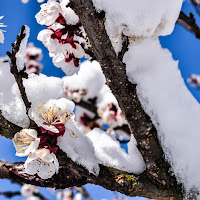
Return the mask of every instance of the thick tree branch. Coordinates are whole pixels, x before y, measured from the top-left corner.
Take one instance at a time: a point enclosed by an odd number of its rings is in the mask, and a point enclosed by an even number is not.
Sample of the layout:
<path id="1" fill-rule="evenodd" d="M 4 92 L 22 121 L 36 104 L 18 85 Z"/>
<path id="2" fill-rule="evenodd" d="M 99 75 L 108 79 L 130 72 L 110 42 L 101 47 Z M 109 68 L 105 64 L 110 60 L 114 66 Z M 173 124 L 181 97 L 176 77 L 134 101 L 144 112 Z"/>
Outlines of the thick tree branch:
<path id="1" fill-rule="evenodd" d="M 187 30 L 194 34 L 197 39 L 200 39 L 200 29 L 196 23 L 196 20 L 194 18 L 193 12 L 192 14 L 191 12 L 189 18 L 185 13 L 181 11 L 179 17 L 177 21 L 177 23 L 181 25 Z"/>
<path id="2" fill-rule="evenodd" d="M 146 164 L 147 168 L 145 172 L 147 180 L 151 183 L 149 186 L 158 188 L 160 192 L 166 190 L 173 192 L 175 196 L 181 193 L 181 188 L 177 184 L 175 177 L 170 176 L 169 171 L 170 165 L 164 160 L 164 154 L 158 140 L 157 132 L 150 119 L 145 113 L 137 97 L 136 90 L 136 85 L 130 83 L 127 78 L 126 75 L 125 65 L 121 61 L 116 55 L 110 41 L 105 29 L 104 22 L 104 12 L 97 13 L 94 8 L 91 0 L 72 0 L 70 5 L 78 15 L 85 30 L 92 46 L 95 55 L 97 59 L 100 63 L 103 71 L 106 77 L 107 83 L 111 89 L 113 93 L 117 99 L 120 106 L 123 112 L 138 143 L 138 148 L 142 154 Z"/>
<path id="3" fill-rule="evenodd" d="M 139 196 L 146 197 L 154 199 L 161 199 L 166 200 L 170 198 L 173 193 L 171 193 L 168 191 L 163 191 L 161 196 L 160 191 L 156 187 L 152 187 L 152 183 L 144 176 L 136 176 L 119 170 L 104 166 L 100 165 L 100 173 L 97 177 L 91 174 L 85 169 L 81 166 L 75 163 L 62 152 L 59 152 L 60 156 L 58 154 L 59 161 L 61 167 L 58 174 L 53 176 L 51 179 L 45 180 L 40 179 L 38 176 L 32 175 L 28 175 L 24 173 L 24 168 L 23 163 L 13 163 L 13 164 L 0 161 L 0 179 L 5 178 L 9 179 L 14 182 L 22 184 L 26 183 L 43 187 L 50 187 L 58 189 L 63 189 L 69 187 L 77 186 L 79 187 L 87 183 L 97 184 L 109 190 L 118 191 L 127 195 L 132 196 Z M 176 196 L 174 199 L 180 200 L 181 196 Z"/>

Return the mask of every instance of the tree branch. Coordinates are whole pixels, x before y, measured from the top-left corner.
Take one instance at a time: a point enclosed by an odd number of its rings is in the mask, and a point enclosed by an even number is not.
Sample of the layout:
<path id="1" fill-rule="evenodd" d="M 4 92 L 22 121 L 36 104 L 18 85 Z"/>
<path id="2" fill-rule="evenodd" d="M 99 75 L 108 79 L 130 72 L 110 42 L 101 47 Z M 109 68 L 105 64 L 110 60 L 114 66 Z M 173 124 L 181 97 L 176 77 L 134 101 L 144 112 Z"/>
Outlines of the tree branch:
<path id="1" fill-rule="evenodd" d="M 11 72 L 14 76 L 20 92 L 21 96 L 22 99 L 26 108 L 26 113 L 28 116 L 28 112 L 31 106 L 31 103 L 30 103 L 26 94 L 25 88 L 23 84 L 23 78 L 28 78 L 28 74 L 25 72 L 25 68 L 19 72 L 17 67 L 16 60 L 16 55 L 19 50 L 22 40 L 25 38 L 26 34 L 25 32 L 24 34 L 25 28 L 25 26 L 22 26 L 20 33 L 16 38 L 16 42 L 14 43 L 12 43 L 12 54 L 11 52 L 7 52 L 8 57 L 9 55 L 10 61 L 10 70 Z M 33 121 L 29 118 L 30 120 L 30 128 L 35 128 L 36 126 L 35 122 Z"/>
<path id="2" fill-rule="evenodd" d="M 192 14 L 191 12 L 189 18 L 185 13 L 181 11 L 179 17 L 177 21 L 177 23 L 181 25 L 187 30 L 194 34 L 197 39 L 200 39 L 200 29 L 196 23 L 196 20 L 194 18 L 193 12 Z"/>
<path id="3" fill-rule="evenodd" d="M 86 189 L 82 186 L 83 187 L 74 187 L 75 190 L 77 190 L 77 192 L 81 193 L 86 200 L 92 200 L 89 194 Z"/>
<path id="4" fill-rule="evenodd" d="M 20 34 L 16 37 L 16 42 L 14 43 L 12 43 L 12 54 L 11 52 L 7 52 L 7 54 L 9 57 L 11 61 L 10 64 L 10 70 L 11 72 L 14 76 L 19 88 L 21 95 L 23 101 L 26 107 L 26 112 L 28 115 L 28 111 L 31 106 L 31 104 L 28 100 L 25 90 L 25 87 L 23 85 L 23 80 L 22 80 L 24 72 L 22 73 L 18 72 L 18 70 L 16 62 L 16 54 L 18 53 L 22 40 L 25 38 L 26 34 L 24 33 L 25 29 L 25 26 L 22 26 Z"/>
<path id="5" fill-rule="evenodd" d="M 0 135 L 5 137 L 8 138 L 12 139 L 14 137 L 15 133 L 19 132 L 21 129 L 22 128 L 14 124 L 7 120 L 2 116 L 1 111 L 0 112 Z"/>
<path id="6" fill-rule="evenodd" d="M 169 174 L 169 170 L 170 166 L 165 160 L 163 151 L 158 141 L 157 132 L 150 119 L 145 113 L 137 97 L 136 90 L 136 85 L 130 83 L 127 78 L 126 73 L 125 65 L 121 61 L 116 55 L 110 41 L 105 29 L 104 23 L 105 17 L 105 12 L 97 13 L 94 8 L 91 0 L 71 0 L 70 6 L 71 6 L 79 17 L 81 21 L 89 39 L 93 49 L 95 55 L 97 59 L 100 63 L 108 84 L 116 98 L 127 120 L 130 125 L 131 130 L 134 135 L 136 139 L 138 144 L 138 148 L 143 156 L 147 167 L 146 172 L 145 170 L 146 177 L 149 181 L 151 186 L 149 187 L 155 187 L 162 191 L 164 190 L 173 191 L 174 195 L 181 194 L 181 187 L 177 183 L 175 178 Z"/>
<path id="7" fill-rule="evenodd" d="M 118 191 L 127 195 L 132 196 L 139 196 L 146 197 L 154 199 L 161 199 L 166 200 L 170 198 L 173 193 L 171 193 L 168 191 L 162 191 L 162 192 L 155 187 L 156 186 L 152 187 L 152 183 L 145 176 L 136 176 L 113 168 L 107 167 L 100 165 L 100 173 L 97 177 L 89 172 L 81 166 L 75 163 L 69 158 L 61 151 L 60 151 L 58 156 L 59 160 L 60 166 L 59 174 L 54 175 L 51 179 L 43 180 L 35 175 L 29 175 L 25 174 L 24 169 L 23 163 L 9 163 L 0 161 L 0 178 L 6 178 L 18 183 L 23 184 L 25 183 L 35 185 L 42 187 L 50 187 L 58 189 L 63 189 L 69 187 L 77 186 L 79 187 L 87 183 L 99 185 L 109 190 Z M 180 196 L 176 195 L 174 199 L 180 200 Z"/>

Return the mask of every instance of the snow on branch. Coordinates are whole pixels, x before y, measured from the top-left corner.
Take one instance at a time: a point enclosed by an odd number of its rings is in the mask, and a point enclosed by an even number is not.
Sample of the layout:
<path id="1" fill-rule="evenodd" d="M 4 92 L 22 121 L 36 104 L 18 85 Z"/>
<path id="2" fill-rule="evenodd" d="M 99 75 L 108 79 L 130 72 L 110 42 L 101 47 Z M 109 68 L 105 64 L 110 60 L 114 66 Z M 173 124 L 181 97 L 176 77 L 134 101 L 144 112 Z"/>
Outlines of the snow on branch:
<path id="1" fill-rule="evenodd" d="M 25 42 L 27 42 L 27 34 L 29 28 L 26 26 L 22 26 L 20 34 L 17 36 L 16 41 L 16 42 L 12 44 L 12 52 L 7 52 L 7 54 L 9 57 L 11 61 L 10 64 L 10 70 L 11 72 L 14 76 L 19 88 L 21 95 L 23 101 L 25 106 L 26 106 L 26 114 L 28 114 L 29 109 L 31 106 L 31 105 L 27 97 L 24 85 L 23 84 L 23 77 L 27 78 L 27 74 L 24 71 L 25 69 L 22 70 L 22 68 L 17 68 L 19 67 L 17 62 L 17 55 L 20 51 L 23 48 L 23 52 L 25 48 L 24 46 L 24 40 L 26 40 Z M 21 47 L 22 43 L 23 45 L 23 47 Z M 18 58 L 18 59 L 22 59 L 23 58 Z M 23 71 L 18 71 L 21 70 Z M 24 55 L 25 57 L 25 54 Z"/>

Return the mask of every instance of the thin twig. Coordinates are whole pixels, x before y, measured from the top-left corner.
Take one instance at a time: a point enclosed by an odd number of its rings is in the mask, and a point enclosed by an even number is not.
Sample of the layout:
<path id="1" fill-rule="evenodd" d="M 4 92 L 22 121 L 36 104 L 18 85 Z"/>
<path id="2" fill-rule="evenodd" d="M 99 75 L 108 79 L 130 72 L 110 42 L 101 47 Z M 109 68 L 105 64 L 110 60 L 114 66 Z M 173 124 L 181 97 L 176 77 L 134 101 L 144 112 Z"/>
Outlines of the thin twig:
<path id="1" fill-rule="evenodd" d="M 181 11 L 179 17 L 177 21 L 177 23 L 181 25 L 187 30 L 191 32 L 195 35 L 197 39 L 200 39 L 200 29 L 196 23 L 196 20 L 194 18 L 193 12 L 192 14 L 191 12 L 189 18 L 185 13 Z"/>
<path id="2" fill-rule="evenodd" d="M 8 50 L 7 55 L 9 56 L 10 60 L 10 70 L 11 72 L 14 76 L 17 84 L 23 101 L 26 108 L 26 113 L 28 116 L 28 112 L 31 106 L 31 104 L 28 99 L 25 89 L 24 85 L 23 84 L 23 78 L 28 78 L 28 76 L 26 72 L 25 73 L 25 68 L 19 72 L 17 66 L 16 59 L 16 55 L 19 50 L 22 40 L 24 39 L 26 35 L 25 30 L 25 26 L 22 26 L 20 33 L 16 38 L 16 42 L 11 44 L 12 46 L 12 52 L 9 52 Z M 37 127 L 34 121 L 32 121 L 29 117 L 30 121 L 30 127 L 28 128 L 33 128 Z"/>
<path id="3" fill-rule="evenodd" d="M 92 200 L 92 199 L 87 191 L 84 186 L 80 187 L 74 187 L 74 189 L 78 191 L 78 192 L 82 194 L 83 197 L 87 200 Z"/>
<path id="4" fill-rule="evenodd" d="M 22 40 L 25 38 L 26 34 L 25 32 L 24 34 L 25 28 L 25 26 L 22 26 L 20 34 L 16 37 L 16 42 L 14 43 L 12 43 L 12 52 L 9 52 L 8 50 L 7 54 L 9 57 L 11 61 L 10 62 L 10 70 L 11 72 L 14 76 L 19 88 L 21 96 L 26 108 L 26 112 L 28 115 L 28 112 L 31 106 L 31 104 L 28 100 L 26 93 L 25 88 L 23 85 L 23 79 L 22 73 L 19 72 L 17 67 L 16 60 L 16 54 L 18 53 Z"/>

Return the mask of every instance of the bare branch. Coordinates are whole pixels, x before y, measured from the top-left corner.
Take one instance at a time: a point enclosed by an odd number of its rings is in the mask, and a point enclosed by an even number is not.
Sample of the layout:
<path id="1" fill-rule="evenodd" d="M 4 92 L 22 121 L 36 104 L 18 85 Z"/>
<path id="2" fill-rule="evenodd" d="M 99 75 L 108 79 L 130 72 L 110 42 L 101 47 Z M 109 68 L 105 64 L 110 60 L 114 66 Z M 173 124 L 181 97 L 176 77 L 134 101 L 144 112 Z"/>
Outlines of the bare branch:
<path id="1" fill-rule="evenodd" d="M 51 179 L 44 180 L 35 175 L 31 175 L 25 174 L 24 169 L 23 163 L 9 163 L 0 161 L 0 179 L 5 178 L 18 183 L 23 184 L 25 183 L 43 187 L 50 187 L 58 189 L 62 189 L 75 186 L 79 187 L 87 183 L 99 185 L 109 190 L 118 191 L 127 195 L 132 196 L 137 196 L 148 197 L 154 199 L 159 199 L 166 200 L 173 196 L 174 196 L 174 200 L 180 200 L 181 198 L 180 194 L 178 195 L 174 195 L 173 191 L 162 191 L 158 190 L 154 185 L 152 188 L 152 184 L 146 176 L 145 174 L 138 176 L 124 172 L 119 170 L 104 166 L 100 165 L 100 172 L 98 176 L 91 174 L 85 169 L 81 166 L 75 163 L 62 152 L 60 152 L 60 157 L 58 154 L 60 166 L 59 174 L 55 174 Z"/>
<path id="2" fill-rule="evenodd" d="M 196 20 L 194 18 L 193 12 L 192 14 L 191 12 L 189 18 L 185 13 L 181 11 L 179 17 L 177 21 L 177 23 L 181 25 L 187 30 L 194 34 L 197 39 L 200 39 L 200 29 L 196 23 Z"/>

